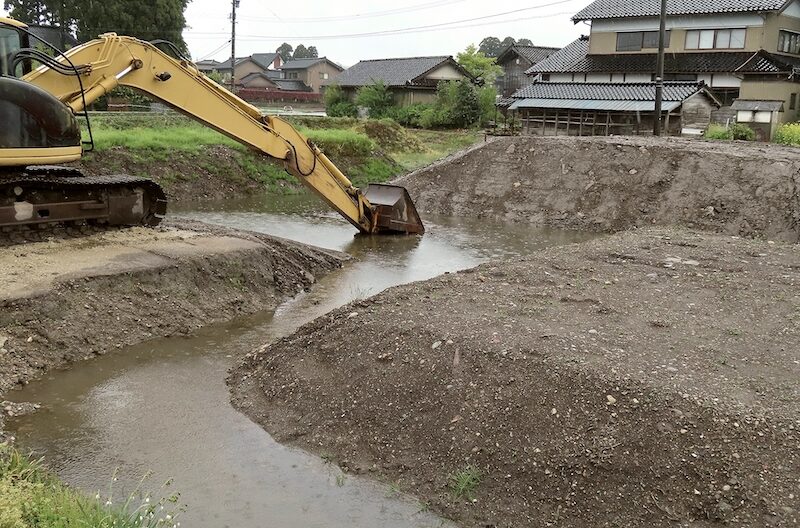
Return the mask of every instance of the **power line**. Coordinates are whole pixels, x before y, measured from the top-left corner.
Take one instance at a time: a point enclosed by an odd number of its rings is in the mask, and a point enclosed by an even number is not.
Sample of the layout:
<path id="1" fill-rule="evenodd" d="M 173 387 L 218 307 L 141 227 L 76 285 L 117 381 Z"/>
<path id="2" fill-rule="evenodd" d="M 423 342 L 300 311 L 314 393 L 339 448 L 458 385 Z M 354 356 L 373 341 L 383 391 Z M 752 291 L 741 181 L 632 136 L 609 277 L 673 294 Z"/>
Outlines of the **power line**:
<path id="1" fill-rule="evenodd" d="M 339 15 L 327 17 L 285 18 L 278 17 L 274 12 L 270 11 L 279 22 L 284 23 L 302 23 L 323 22 L 346 21 L 357 19 L 364 19 L 395 15 L 436 8 L 463 2 L 468 0 L 437 0 L 437 1 L 392 9 L 383 11 L 377 11 L 358 14 L 344 15 Z M 267 17 L 245 17 L 249 20 L 273 20 Z"/>
<path id="2" fill-rule="evenodd" d="M 210 52 L 206 54 L 201 56 L 202 57 L 198 59 L 198 61 L 202 61 L 207 59 L 215 55 L 220 52 L 228 46 L 231 42 L 232 41 L 228 40 L 221 45 L 217 48 Z"/>
<path id="3" fill-rule="evenodd" d="M 540 15 L 489 22 L 485 22 L 440 28 L 434 28 L 414 30 L 403 33 L 382 33 L 378 32 L 367 34 L 332 36 L 323 39 L 316 37 L 296 37 L 303 40 L 315 39 L 316 40 L 327 40 L 348 39 L 366 37 L 392 36 L 409 34 L 422 33 L 434 31 L 444 31 L 503 24 L 513 23 L 523 21 L 557 17 L 558 16 L 569 16 L 572 12 L 561 12 L 545 15 Z M 280 42 L 287 39 L 284 37 L 270 37 L 251 35 L 246 35 L 238 38 L 241 40 L 252 42 Z M 215 38 L 217 37 L 194 37 L 196 39 Z"/>
<path id="4" fill-rule="evenodd" d="M 370 32 L 333 35 L 293 36 L 271 36 L 272 40 L 299 38 L 306 40 L 326 40 L 344 38 L 352 38 L 398 34 L 403 34 L 420 31 L 445 28 L 449 26 L 471 22 L 486 20 L 537 9 L 559 5 L 575 1 L 573 0 L 559 0 L 549 3 L 525 8 L 521 8 L 505 12 L 442 23 Z M 217 35 L 220 33 L 208 33 L 200 32 L 194 33 L 188 32 L 186 33 L 197 35 Z M 263 38 L 262 36 L 254 35 L 243 35 L 242 38 Z M 526 20 L 543 17 L 530 17 L 506 21 L 507 22 L 512 22 L 516 20 Z M 499 23 L 502 21 L 494 21 L 485 24 Z M 463 26 L 466 27 L 475 27 L 473 26 Z"/>

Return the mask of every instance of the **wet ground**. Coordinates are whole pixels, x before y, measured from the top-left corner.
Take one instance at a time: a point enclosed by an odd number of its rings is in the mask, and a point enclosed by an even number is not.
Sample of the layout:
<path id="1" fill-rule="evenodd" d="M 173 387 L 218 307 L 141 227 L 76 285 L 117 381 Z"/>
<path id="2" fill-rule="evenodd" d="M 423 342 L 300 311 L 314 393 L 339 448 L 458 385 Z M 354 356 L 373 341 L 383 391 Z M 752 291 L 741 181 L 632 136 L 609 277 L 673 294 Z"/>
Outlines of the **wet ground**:
<path id="1" fill-rule="evenodd" d="M 366 479 L 346 476 L 323 459 L 277 443 L 257 425 L 231 407 L 225 375 L 241 355 L 277 337 L 287 335 L 306 322 L 352 300 L 373 295 L 390 286 L 411 282 L 474 266 L 489 259 L 504 259 L 532 253 L 544 247 L 584 240 L 593 235 L 533 228 L 490 221 L 426 217 L 428 232 L 423 238 L 400 237 L 376 238 L 354 237 L 351 226 L 321 208 L 315 200 L 302 196 L 267 202 L 254 201 L 198 206 L 177 215 L 228 226 L 262 232 L 349 253 L 356 258 L 327 276 L 307 292 L 271 312 L 221 325 L 210 326 L 190 337 L 153 340 L 76 366 L 71 371 L 56 373 L 8 396 L 13 400 L 42 402 L 43 411 L 8 424 L 22 446 L 42 455 L 66 482 L 90 491 L 107 490 L 117 471 L 116 496 L 131 490 L 147 471 L 156 471 L 144 486 L 155 489 L 170 476 L 188 510 L 183 519 L 185 526 L 290 527 L 409 527 L 440 526 L 442 521 L 426 512 L 422 504 Z M 353 336 L 353 345 L 368 344 L 369 336 Z"/>

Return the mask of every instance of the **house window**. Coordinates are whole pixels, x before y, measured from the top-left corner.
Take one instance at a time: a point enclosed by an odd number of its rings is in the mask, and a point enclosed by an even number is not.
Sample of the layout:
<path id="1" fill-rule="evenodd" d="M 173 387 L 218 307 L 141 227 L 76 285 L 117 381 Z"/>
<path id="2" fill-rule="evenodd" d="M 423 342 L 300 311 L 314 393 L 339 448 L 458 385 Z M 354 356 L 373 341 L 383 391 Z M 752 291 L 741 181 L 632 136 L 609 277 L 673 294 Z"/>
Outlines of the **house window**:
<path id="1" fill-rule="evenodd" d="M 296 72 L 288 72 L 286 78 L 289 79 L 298 79 L 298 73 Z"/>
<path id="2" fill-rule="evenodd" d="M 654 48 L 658 48 L 659 42 L 659 31 L 647 31 L 645 32 L 627 32 L 617 33 L 617 51 L 639 51 L 643 49 Z M 665 35 L 665 47 L 669 47 L 670 37 L 670 33 L 668 30 Z"/>
<path id="3" fill-rule="evenodd" d="M 784 30 L 779 31 L 778 51 L 780 52 L 792 54 L 800 54 L 800 34 Z"/>
<path id="4" fill-rule="evenodd" d="M 326 80 L 329 78 L 329 74 L 325 72 L 320 72 L 319 75 L 321 80 Z"/>
<path id="5" fill-rule="evenodd" d="M 691 30 L 686 32 L 686 49 L 743 49 L 745 46 L 746 29 L 708 29 L 706 30 Z"/>
<path id="6" fill-rule="evenodd" d="M 797 93 L 792 93 L 790 96 L 789 110 L 794 110 L 796 109 L 797 99 Z"/>

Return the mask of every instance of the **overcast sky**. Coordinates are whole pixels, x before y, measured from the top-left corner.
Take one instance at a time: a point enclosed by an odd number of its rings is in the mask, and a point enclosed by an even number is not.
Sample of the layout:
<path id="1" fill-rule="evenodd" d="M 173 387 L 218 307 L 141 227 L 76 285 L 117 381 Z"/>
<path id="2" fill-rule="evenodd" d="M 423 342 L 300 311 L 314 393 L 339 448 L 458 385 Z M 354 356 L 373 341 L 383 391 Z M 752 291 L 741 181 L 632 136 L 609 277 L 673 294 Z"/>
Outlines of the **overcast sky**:
<path id="1" fill-rule="evenodd" d="M 277 2 L 260 0 L 241 0 L 237 15 L 237 57 L 259 52 L 273 52 L 284 40 L 295 46 L 299 43 L 317 46 L 320 54 L 348 67 L 361 59 L 427 55 L 454 55 L 471 43 L 478 44 L 484 36 L 528 38 L 538 45 L 551 46 L 564 46 L 590 29 L 582 24 L 574 25 L 569 18 L 591 0 L 529 0 L 522 2 L 492 2 L 484 0 L 394 0 L 390 1 L 358 0 L 337 1 L 327 0 L 298 0 Z M 187 27 L 184 35 L 194 59 L 214 58 L 223 60 L 230 55 L 230 2 L 223 0 L 192 0 L 186 11 Z M 424 31 L 368 36 L 354 36 L 358 34 L 400 30 L 427 26 Z"/>

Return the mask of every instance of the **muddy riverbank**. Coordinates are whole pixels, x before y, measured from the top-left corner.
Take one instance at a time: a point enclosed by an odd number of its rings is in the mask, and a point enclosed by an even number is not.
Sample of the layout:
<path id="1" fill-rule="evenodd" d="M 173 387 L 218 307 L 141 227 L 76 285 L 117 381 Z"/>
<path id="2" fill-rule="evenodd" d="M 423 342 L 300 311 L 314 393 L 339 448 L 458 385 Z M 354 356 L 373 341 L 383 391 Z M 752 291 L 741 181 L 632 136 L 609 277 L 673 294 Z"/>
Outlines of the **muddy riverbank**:
<path id="1" fill-rule="evenodd" d="M 334 458 L 346 471 L 371 474 L 410 492 L 463 526 L 709 526 L 724 522 L 748 526 L 787 526 L 797 524 L 800 501 L 797 488 L 800 415 L 800 289 L 800 247 L 665 228 L 651 228 L 575 245 L 547 249 L 527 258 L 507 260 L 397 288 L 351 304 L 311 322 L 294 334 L 251 354 L 229 377 L 235 403 L 277 439 Z M 452 480 L 469 467 L 481 476 L 473 491 L 456 499 Z"/>
<path id="2" fill-rule="evenodd" d="M 181 220 L 157 229 L 134 228 L 70 239 L 26 244 L 4 248 L 0 260 L 0 394 L 40 376 L 49 369 L 65 367 L 76 361 L 104 354 L 112 350 L 157 337 L 186 334 L 208 324 L 274 308 L 282 301 L 309 287 L 320 276 L 340 267 L 347 256 L 272 237 Z"/>
<path id="3" fill-rule="evenodd" d="M 800 149 L 780 146 L 742 143 L 693 141 L 677 139 L 627 138 L 522 137 L 497 139 L 398 179 L 397 183 L 407 187 L 422 212 L 509 220 L 561 228 L 614 232 L 636 226 L 675 225 L 729 234 L 797 242 L 800 234 Z"/>

